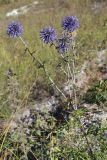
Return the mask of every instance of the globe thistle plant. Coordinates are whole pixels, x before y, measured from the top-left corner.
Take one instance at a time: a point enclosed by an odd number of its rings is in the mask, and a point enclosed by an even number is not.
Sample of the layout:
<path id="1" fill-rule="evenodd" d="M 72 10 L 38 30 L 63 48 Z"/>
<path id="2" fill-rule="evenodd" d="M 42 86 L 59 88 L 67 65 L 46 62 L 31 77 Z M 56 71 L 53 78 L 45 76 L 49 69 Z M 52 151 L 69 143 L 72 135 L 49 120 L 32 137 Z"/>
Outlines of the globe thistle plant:
<path id="1" fill-rule="evenodd" d="M 51 43 L 49 44 L 51 44 L 56 40 L 56 36 L 55 29 L 51 27 L 45 27 L 47 28 L 43 28 L 40 32 L 40 37 L 43 42 L 47 44 Z"/>
<path id="2" fill-rule="evenodd" d="M 69 50 L 70 46 L 71 40 L 67 35 L 63 35 L 63 36 L 57 39 L 56 50 L 57 48 L 58 53 L 64 54 L 65 53 Z"/>
<path id="3" fill-rule="evenodd" d="M 62 26 L 64 30 L 68 32 L 72 32 L 76 30 L 77 28 L 78 30 L 79 25 L 79 21 L 76 16 L 65 16 L 62 21 Z"/>
<path id="4" fill-rule="evenodd" d="M 19 37 L 19 39 L 24 45 L 25 49 L 25 53 L 28 53 L 31 57 L 33 61 L 34 65 L 36 65 L 36 70 L 40 68 L 41 68 L 44 73 L 45 76 L 49 81 L 53 88 L 53 90 L 58 91 L 58 95 L 56 91 L 54 96 L 54 94 L 51 96 L 56 99 L 57 96 L 58 100 L 58 104 L 55 106 L 56 112 L 53 113 L 60 113 L 57 115 L 61 118 L 58 118 L 53 114 L 55 121 L 54 123 L 59 125 L 63 122 L 63 118 L 65 123 L 66 121 L 68 126 L 69 115 L 72 116 L 72 122 L 76 123 L 77 130 L 79 127 L 78 127 L 80 123 L 80 127 L 79 132 L 78 134 L 76 133 L 75 137 L 79 137 L 82 136 L 82 139 L 87 140 L 82 142 L 83 143 L 85 144 L 86 148 L 84 148 L 87 153 L 92 160 L 97 160 L 94 156 L 93 147 L 91 143 L 90 138 L 88 135 L 90 125 L 90 122 L 87 121 L 87 118 L 83 117 L 83 119 L 81 119 L 81 104 L 79 96 L 77 90 L 78 92 L 77 80 L 77 76 L 76 59 L 77 61 L 75 46 L 75 39 L 76 35 L 75 31 L 77 30 L 79 26 L 79 22 L 76 16 L 67 16 L 63 18 L 62 22 L 62 26 L 64 30 L 60 37 L 57 37 L 56 34 L 55 29 L 51 27 L 47 27 L 42 29 L 39 34 L 42 41 L 47 44 L 53 45 L 61 57 L 60 58 L 58 63 L 57 68 L 60 67 L 60 71 L 63 71 L 66 76 L 67 83 L 60 88 L 59 87 L 53 79 L 52 79 L 45 62 L 38 58 L 36 50 L 32 51 L 29 46 L 23 39 L 21 35 L 23 32 L 23 27 L 19 22 L 13 21 L 9 24 L 7 28 L 7 32 L 8 36 L 14 38 Z M 19 148 L 20 146 L 20 142 L 23 143 L 24 146 L 28 147 L 29 151 L 28 152 L 26 148 L 20 152 L 25 153 L 26 150 L 26 152 L 25 156 L 22 156 L 26 159 L 29 159 L 28 155 L 31 155 L 32 151 L 32 147 L 35 149 L 37 143 L 30 143 L 28 146 L 23 142 L 28 142 L 25 140 L 29 140 L 27 136 L 34 137 L 33 142 L 35 141 L 35 133 L 33 133 L 31 129 L 33 128 L 32 123 L 33 123 L 32 118 L 28 116 L 30 118 L 30 122 L 29 126 L 24 128 L 25 132 L 24 135 L 26 135 L 24 140 L 20 141 L 18 144 Z M 53 128 L 48 129 L 50 130 L 43 130 L 40 125 L 39 127 L 40 128 L 40 133 L 45 133 L 47 132 L 49 136 L 50 134 L 55 127 Z M 66 91 L 62 90 L 66 86 L 70 93 L 66 93 Z M 72 47 L 70 54 L 64 55 L 64 53 L 68 52 Z M 42 154 L 42 159 L 46 159 L 46 155 Z M 47 152 L 47 147 L 46 145 L 46 150 L 43 150 L 43 153 Z M 95 132 L 97 123 L 91 127 L 95 127 Z M 50 142 L 48 139 L 48 143 L 51 143 L 52 138 L 50 138 Z M 44 140 L 46 140 L 41 138 L 41 145 L 43 141 Z M 59 94 L 63 97 L 63 99 L 59 97 Z M 51 158 L 47 153 L 47 158 Z M 23 118 L 29 122 L 29 119 Z M 45 144 L 44 142 L 44 147 L 47 143 L 47 140 Z M 59 107 L 62 107 L 61 112 Z M 15 108 L 15 113 L 17 109 L 18 108 Z M 21 136 L 23 136 L 22 132 L 21 131 Z M 74 111 L 78 109 L 78 112 Z M 34 134 L 30 135 L 30 132 Z M 48 136 L 46 136 L 42 138 L 46 138 Z M 100 127 L 98 124 L 97 128 Z M 39 113 L 38 111 L 37 115 L 37 117 Z M 72 111 L 74 113 L 71 115 Z M 82 141 L 81 140 L 81 138 L 80 141 L 76 141 L 78 142 Z M 41 149 L 40 147 L 40 153 L 41 151 L 42 147 Z M 13 146 L 15 145 L 12 142 Z M 41 117 L 41 113 L 40 111 L 40 115 Z M 3 146 L 4 145 L 2 145 L 1 150 Z M 23 127 L 22 125 L 21 130 Z M 2 144 L 4 144 L 4 141 L 3 142 Z M 56 66 L 56 61 L 55 64 Z M 33 117 L 35 116 L 34 114 Z M 46 121 L 48 120 L 47 118 Z M 36 127 L 37 129 L 37 124 Z M 89 127 L 86 126 L 88 125 Z M 18 137 L 20 136 L 19 134 Z M 51 151 L 50 149 L 49 152 Z M 4 136 L 3 139 L 4 140 Z"/>
<path id="5" fill-rule="evenodd" d="M 20 36 L 23 32 L 23 27 L 20 23 L 16 21 L 12 21 L 8 26 L 7 29 L 7 33 L 9 36 L 10 37 L 15 38 Z"/>

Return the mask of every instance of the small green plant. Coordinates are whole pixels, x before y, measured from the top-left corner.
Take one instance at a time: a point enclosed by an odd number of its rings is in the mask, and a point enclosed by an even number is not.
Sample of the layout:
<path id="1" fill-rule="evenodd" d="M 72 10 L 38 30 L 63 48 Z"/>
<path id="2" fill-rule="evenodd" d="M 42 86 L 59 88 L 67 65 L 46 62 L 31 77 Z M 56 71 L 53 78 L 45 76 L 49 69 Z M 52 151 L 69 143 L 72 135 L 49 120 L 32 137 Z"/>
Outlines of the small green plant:
<path id="1" fill-rule="evenodd" d="M 102 80 L 98 82 L 94 85 L 94 86 L 90 88 L 84 96 L 83 100 L 85 100 L 85 102 L 92 104 L 96 103 L 97 104 L 107 102 L 107 80 Z"/>

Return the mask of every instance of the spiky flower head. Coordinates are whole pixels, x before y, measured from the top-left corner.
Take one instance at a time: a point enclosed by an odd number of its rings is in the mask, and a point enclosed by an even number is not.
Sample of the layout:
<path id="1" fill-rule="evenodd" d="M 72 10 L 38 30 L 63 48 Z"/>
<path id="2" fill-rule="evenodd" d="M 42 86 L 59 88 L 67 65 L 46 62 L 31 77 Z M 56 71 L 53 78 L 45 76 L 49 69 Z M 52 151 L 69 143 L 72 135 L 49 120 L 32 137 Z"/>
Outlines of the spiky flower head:
<path id="1" fill-rule="evenodd" d="M 48 44 L 51 43 L 49 44 L 53 43 L 56 39 L 56 33 L 54 28 L 50 27 L 45 27 L 47 28 L 43 28 L 40 32 L 40 37 L 43 42 L 47 44 Z"/>
<path id="2" fill-rule="evenodd" d="M 8 26 L 7 29 L 7 33 L 9 36 L 10 37 L 15 38 L 20 36 L 23 32 L 23 27 L 20 23 L 16 21 L 12 21 Z"/>
<path id="3" fill-rule="evenodd" d="M 64 30 L 68 32 L 72 32 L 79 28 L 79 21 L 76 16 L 65 16 L 62 21 L 62 26 Z"/>
<path id="4" fill-rule="evenodd" d="M 56 48 L 59 53 L 63 54 L 67 52 L 68 51 L 70 47 L 71 41 L 70 37 L 69 37 L 66 35 L 62 35 L 61 37 L 57 39 L 57 41 Z"/>

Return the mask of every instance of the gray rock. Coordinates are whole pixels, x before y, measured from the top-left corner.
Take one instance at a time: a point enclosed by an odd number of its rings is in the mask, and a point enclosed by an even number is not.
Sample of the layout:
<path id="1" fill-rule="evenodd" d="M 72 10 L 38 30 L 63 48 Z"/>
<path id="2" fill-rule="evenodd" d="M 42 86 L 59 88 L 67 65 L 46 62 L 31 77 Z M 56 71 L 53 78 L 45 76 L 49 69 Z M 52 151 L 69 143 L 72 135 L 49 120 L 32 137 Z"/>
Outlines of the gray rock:
<path id="1" fill-rule="evenodd" d="M 105 74 L 104 74 L 102 78 L 103 80 L 107 80 L 107 73 Z"/>
<path id="2" fill-rule="evenodd" d="M 98 67 L 101 67 L 106 64 L 107 60 L 107 55 L 106 57 L 107 49 L 104 50 L 98 51 L 97 54 Z"/>
<path id="3" fill-rule="evenodd" d="M 51 98 L 46 98 L 40 102 L 41 101 L 37 102 L 39 101 L 36 101 L 33 107 L 36 111 L 46 111 L 50 112 L 55 111 L 55 110 L 57 107 L 59 102 L 58 101 L 54 96 L 49 97 Z"/>
<path id="4" fill-rule="evenodd" d="M 28 5 L 26 5 L 16 9 L 14 9 L 11 11 L 7 13 L 6 12 L 6 17 L 15 16 L 16 16 L 27 13 L 27 12 L 33 8 L 31 7 L 35 7 L 34 6 L 39 4 L 39 2 L 38 1 L 34 1 L 34 2 Z"/>
<path id="5" fill-rule="evenodd" d="M 30 116 L 30 110 L 28 109 L 24 111 L 22 117 L 25 118 Z"/>

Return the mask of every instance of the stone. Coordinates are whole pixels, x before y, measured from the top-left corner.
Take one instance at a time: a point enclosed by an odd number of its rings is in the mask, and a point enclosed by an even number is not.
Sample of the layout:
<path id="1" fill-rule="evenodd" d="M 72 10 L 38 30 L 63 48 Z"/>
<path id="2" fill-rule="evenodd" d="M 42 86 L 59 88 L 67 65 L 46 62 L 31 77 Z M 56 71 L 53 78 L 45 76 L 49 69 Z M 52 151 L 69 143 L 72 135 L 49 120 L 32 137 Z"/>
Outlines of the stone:
<path id="1" fill-rule="evenodd" d="M 7 13 L 6 12 L 6 17 L 17 16 L 21 14 L 25 14 L 26 13 L 30 10 L 33 8 L 31 7 L 35 7 L 34 6 L 39 4 L 39 2 L 38 1 L 34 1 L 34 2 L 28 5 L 26 5 L 16 9 L 14 9 L 11 11 Z"/>

